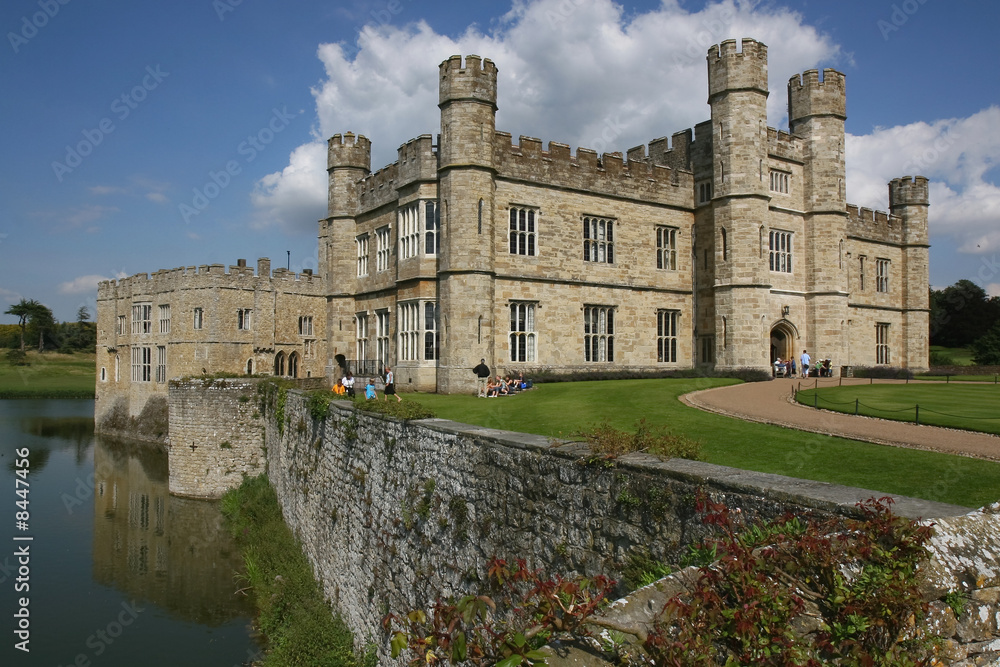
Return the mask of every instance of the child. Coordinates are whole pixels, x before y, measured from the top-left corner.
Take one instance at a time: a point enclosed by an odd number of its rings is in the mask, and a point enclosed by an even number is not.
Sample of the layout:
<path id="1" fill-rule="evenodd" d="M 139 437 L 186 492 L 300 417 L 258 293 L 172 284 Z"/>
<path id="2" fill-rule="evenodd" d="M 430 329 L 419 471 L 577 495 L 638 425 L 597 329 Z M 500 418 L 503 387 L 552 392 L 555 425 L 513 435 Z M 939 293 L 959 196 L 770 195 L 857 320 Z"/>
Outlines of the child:
<path id="1" fill-rule="evenodd" d="M 338 379 L 336 384 L 333 388 L 333 393 L 337 395 L 342 396 L 346 394 L 346 388 L 343 384 L 342 379 Z"/>
<path id="2" fill-rule="evenodd" d="M 369 378 L 367 384 L 365 388 L 365 396 L 366 400 L 373 400 L 377 398 L 375 386 L 374 382 L 374 378 Z"/>

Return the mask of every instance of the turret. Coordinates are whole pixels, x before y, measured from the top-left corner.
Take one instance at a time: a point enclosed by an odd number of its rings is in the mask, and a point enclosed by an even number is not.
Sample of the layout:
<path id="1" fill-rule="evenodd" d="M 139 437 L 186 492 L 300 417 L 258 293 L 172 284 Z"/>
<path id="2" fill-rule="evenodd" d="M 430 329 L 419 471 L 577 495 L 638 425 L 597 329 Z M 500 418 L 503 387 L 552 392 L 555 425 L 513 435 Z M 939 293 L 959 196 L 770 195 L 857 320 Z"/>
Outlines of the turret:
<path id="1" fill-rule="evenodd" d="M 929 196 L 928 178 L 921 176 L 906 176 L 892 180 L 889 184 L 889 200 L 891 213 L 904 219 L 905 243 L 927 243 L 927 231 Z"/>
<path id="2" fill-rule="evenodd" d="M 492 168 L 492 151 L 497 105 L 497 68 L 491 60 L 474 55 L 466 55 L 464 67 L 461 56 L 456 55 L 442 62 L 439 69 L 439 107 L 441 111 L 441 131 L 440 164 L 442 168 L 452 165 L 474 165 Z"/>
<path id="3" fill-rule="evenodd" d="M 328 172 L 329 176 L 328 215 L 332 217 L 353 216 L 357 205 L 355 186 L 356 182 L 370 173 L 371 155 L 371 142 L 364 136 L 348 132 L 343 135 L 335 134 L 328 141 Z"/>
<path id="4" fill-rule="evenodd" d="M 822 81 L 817 70 L 809 70 L 800 75 L 792 76 L 788 84 L 788 103 L 789 125 L 791 134 L 805 140 L 805 163 L 807 167 L 803 175 L 803 200 L 806 211 L 843 211 L 846 205 L 844 143 L 844 123 L 846 119 L 846 84 L 844 74 L 832 69 L 824 69 Z"/>

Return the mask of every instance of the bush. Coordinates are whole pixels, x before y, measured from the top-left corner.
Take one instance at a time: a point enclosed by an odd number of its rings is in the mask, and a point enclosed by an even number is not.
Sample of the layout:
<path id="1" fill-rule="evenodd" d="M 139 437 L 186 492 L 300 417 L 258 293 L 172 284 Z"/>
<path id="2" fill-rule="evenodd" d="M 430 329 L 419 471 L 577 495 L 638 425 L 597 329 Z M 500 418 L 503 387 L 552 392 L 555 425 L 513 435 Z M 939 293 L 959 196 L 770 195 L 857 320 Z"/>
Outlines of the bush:
<path id="1" fill-rule="evenodd" d="M 885 366 L 854 366 L 853 371 L 854 377 L 859 378 L 888 379 L 911 379 L 914 377 L 913 372 L 908 369 Z"/>
<path id="2" fill-rule="evenodd" d="M 576 371 L 565 373 L 559 373 L 544 369 L 537 369 L 524 373 L 526 378 L 530 377 L 534 383 L 541 383 L 643 379 L 654 379 L 677 378 L 683 379 L 698 378 L 733 378 L 748 382 L 755 382 L 771 380 L 772 376 L 770 369 L 739 368 L 726 371 L 716 371 L 698 367 L 681 369 L 643 371 L 639 370 Z"/>
<path id="3" fill-rule="evenodd" d="M 972 353 L 974 363 L 981 366 L 988 365 L 1000 365 L 1000 322 L 997 322 L 985 335 L 973 342 L 970 346 Z"/>
<path id="4" fill-rule="evenodd" d="M 577 434 L 585 438 L 595 452 L 607 459 L 614 458 L 633 452 L 646 452 L 666 458 L 683 458 L 697 461 L 700 454 L 701 443 L 680 435 L 670 433 L 665 426 L 649 426 L 643 418 L 636 423 L 634 432 L 625 431 L 613 427 L 606 421 Z"/>
<path id="5" fill-rule="evenodd" d="M 362 411 L 373 413 L 382 414 L 404 420 L 432 418 L 435 414 L 417 402 L 405 398 L 401 401 L 389 400 L 367 400 L 362 396 L 356 396 L 353 402 L 355 407 Z"/>
<path id="6" fill-rule="evenodd" d="M 6 354 L 6 358 L 9 364 L 13 366 L 29 365 L 26 360 L 27 356 L 26 352 L 23 351 L 18 348 L 12 348 Z"/>

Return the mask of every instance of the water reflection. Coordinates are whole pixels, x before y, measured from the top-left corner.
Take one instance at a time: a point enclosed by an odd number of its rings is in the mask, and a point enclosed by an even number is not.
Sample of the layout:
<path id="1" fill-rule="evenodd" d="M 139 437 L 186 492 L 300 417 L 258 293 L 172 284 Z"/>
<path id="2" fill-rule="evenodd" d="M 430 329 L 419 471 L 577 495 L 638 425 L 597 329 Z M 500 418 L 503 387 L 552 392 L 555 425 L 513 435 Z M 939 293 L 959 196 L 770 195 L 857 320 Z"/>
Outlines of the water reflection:
<path id="1" fill-rule="evenodd" d="M 145 445 L 131 445 L 98 438 L 94 450 L 95 479 L 94 492 L 93 574 L 96 582 L 118 588 L 129 596 L 154 603 L 182 620 L 215 627 L 251 612 L 245 597 L 233 594 L 238 587 L 233 575 L 242 565 L 240 555 L 226 530 L 216 502 L 171 497 L 168 492 L 167 453 Z"/>

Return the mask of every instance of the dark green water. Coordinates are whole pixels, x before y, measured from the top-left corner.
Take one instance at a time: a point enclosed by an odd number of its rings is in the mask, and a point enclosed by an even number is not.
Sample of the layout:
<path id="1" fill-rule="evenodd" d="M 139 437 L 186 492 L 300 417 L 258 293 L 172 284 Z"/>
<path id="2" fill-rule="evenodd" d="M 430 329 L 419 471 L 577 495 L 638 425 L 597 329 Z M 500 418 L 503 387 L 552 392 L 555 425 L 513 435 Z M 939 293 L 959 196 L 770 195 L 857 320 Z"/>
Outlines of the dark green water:
<path id="1" fill-rule="evenodd" d="M 0 666 L 61 666 L 226 667 L 243 665 L 256 650 L 248 631 L 251 610 L 232 573 L 241 566 L 240 555 L 227 536 L 217 504 L 169 496 L 167 458 L 147 445 L 104 441 L 93 434 L 93 400 L 0 400 L 0 629 Z M 17 478 L 27 459 L 28 530 L 18 529 Z M 17 649 L 18 612 L 24 614 L 21 598 L 27 598 L 29 653 Z M 27 577 L 18 561 L 27 546 Z"/>

